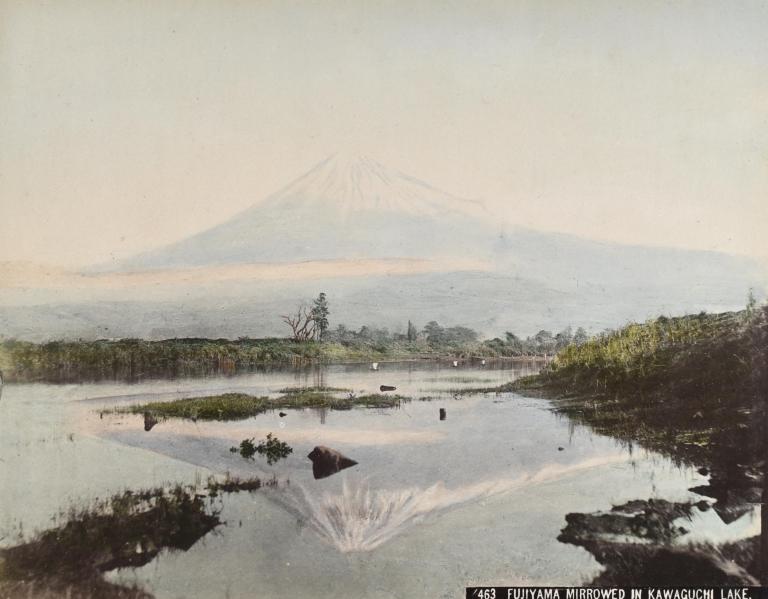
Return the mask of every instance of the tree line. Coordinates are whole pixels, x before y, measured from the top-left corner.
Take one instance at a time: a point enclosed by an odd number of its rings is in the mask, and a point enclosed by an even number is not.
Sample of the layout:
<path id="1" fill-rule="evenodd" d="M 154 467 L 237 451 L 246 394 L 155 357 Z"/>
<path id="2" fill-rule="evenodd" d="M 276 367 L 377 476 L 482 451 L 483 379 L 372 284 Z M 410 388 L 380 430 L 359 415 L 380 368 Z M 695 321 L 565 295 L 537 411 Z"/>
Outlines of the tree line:
<path id="1" fill-rule="evenodd" d="M 422 344 L 432 348 L 447 347 L 464 347 L 470 345 L 482 345 L 503 356 L 511 356 L 553 354 L 571 344 L 580 345 L 586 342 L 589 338 L 584 328 L 580 327 L 574 332 L 570 326 L 556 333 L 546 330 L 541 330 L 534 335 L 523 338 L 508 330 L 503 336 L 480 342 L 478 332 L 470 328 L 462 326 L 442 326 L 436 321 L 430 321 L 419 330 L 409 319 L 405 333 L 390 332 L 387 327 L 375 327 L 365 325 L 356 330 L 340 324 L 331 330 L 329 321 L 330 307 L 326 293 L 320 293 L 309 306 L 305 304 L 298 307 L 294 313 L 282 316 L 283 321 L 291 328 L 291 338 L 295 341 L 304 341 L 315 340 L 351 345 L 355 344 L 388 345 L 395 343 Z"/>

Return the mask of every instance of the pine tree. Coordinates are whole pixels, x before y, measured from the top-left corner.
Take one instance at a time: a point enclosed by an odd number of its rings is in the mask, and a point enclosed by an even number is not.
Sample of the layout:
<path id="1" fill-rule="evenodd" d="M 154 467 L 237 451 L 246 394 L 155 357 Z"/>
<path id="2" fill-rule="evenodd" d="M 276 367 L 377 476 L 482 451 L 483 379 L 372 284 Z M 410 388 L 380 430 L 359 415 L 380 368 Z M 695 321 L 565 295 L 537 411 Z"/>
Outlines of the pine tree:
<path id="1" fill-rule="evenodd" d="M 329 327 L 329 322 L 328 318 L 329 314 L 329 310 L 327 298 L 325 293 L 321 292 L 317 298 L 313 301 L 312 316 L 316 326 L 318 338 L 322 341 Z"/>

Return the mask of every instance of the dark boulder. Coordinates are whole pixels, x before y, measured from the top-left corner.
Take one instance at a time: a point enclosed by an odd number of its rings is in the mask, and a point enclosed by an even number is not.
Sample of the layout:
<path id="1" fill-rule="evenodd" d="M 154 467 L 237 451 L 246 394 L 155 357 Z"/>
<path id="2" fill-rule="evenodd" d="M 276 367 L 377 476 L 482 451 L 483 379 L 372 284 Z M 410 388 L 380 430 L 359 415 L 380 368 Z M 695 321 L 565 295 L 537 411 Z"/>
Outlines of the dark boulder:
<path id="1" fill-rule="evenodd" d="M 325 478 L 334 474 L 342 470 L 357 464 L 357 462 L 345 456 L 336 450 L 323 446 L 317 446 L 306 456 L 312 461 L 313 467 L 313 474 L 315 479 Z"/>
<path id="2" fill-rule="evenodd" d="M 151 412 L 145 412 L 143 416 L 144 418 L 144 430 L 148 432 L 158 423 L 158 421 Z"/>

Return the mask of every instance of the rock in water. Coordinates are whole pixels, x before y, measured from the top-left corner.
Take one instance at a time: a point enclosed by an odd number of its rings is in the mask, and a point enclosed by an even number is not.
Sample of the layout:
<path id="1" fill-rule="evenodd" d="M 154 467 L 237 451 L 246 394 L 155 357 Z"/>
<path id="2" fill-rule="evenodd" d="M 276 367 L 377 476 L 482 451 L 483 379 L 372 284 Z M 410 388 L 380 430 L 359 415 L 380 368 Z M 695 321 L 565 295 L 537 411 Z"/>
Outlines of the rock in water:
<path id="1" fill-rule="evenodd" d="M 144 430 L 148 432 L 158 423 L 158 421 L 151 412 L 145 412 L 143 416 L 144 416 Z"/>
<path id="2" fill-rule="evenodd" d="M 346 468 L 356 465 L 358 463 L 335 450 L 324 446 L 317 446 L 306 456 L 313 462 L 313 474 L 315 479 L 325 478 L 334 474 Z"/>

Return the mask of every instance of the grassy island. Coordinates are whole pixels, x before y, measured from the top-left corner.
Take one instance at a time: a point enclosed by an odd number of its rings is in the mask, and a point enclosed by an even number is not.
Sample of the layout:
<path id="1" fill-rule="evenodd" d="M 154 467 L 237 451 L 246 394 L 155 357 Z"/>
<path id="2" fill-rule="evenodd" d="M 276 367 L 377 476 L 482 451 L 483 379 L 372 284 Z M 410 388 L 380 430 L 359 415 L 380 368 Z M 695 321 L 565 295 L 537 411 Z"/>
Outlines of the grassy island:
<path id="1" fill-rule="evenodd" d="M 397 407 L 409 398 L 399 395 L 377 394 L 356 395 L 351 392 L 344 396 L 335 395 L 339 391 L 323 388 L 296 389 L 277 398 L 250 395 L 241 393 L 229 393 L 211 396 L 188 398 L 165 402 L 155 402 L 118 408 L 118 412 L 142 414 L 149 414 L 157 418 L 183 418 L 197 420 L 237 420 L 252 417 L 270 410 L 285 409 L 324 408 L 335 410 L 347 410 L 354 407 L 377 408 L 392 408 Z"/>

